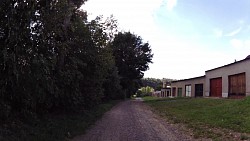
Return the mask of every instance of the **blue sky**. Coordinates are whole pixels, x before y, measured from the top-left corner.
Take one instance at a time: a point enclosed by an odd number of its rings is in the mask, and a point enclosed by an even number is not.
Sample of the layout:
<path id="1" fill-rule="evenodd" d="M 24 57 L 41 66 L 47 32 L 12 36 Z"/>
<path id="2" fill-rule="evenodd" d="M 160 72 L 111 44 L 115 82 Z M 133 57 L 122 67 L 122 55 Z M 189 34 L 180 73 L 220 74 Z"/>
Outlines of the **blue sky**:
<path id="1" fill-rule="evenodd" d="M 217 67 L 243 59 L 250 54 L 250 8 L 250 0 L 163 0 L 89 0 L 86 4 L 82 6 L 82 9 L 88 11 L 90 20 L 99 15 L 107 17 L 113 14 L 118 21 L 120 30 L 130 31 L 142 37 L 144 41 L 150 43 L 153 53 L 154 53 L 153 64 L 150 64 L 150 69 L 145 72 L 145 77 L 163 78 L 182 79 L 204 75 L 205 71 Z"/>

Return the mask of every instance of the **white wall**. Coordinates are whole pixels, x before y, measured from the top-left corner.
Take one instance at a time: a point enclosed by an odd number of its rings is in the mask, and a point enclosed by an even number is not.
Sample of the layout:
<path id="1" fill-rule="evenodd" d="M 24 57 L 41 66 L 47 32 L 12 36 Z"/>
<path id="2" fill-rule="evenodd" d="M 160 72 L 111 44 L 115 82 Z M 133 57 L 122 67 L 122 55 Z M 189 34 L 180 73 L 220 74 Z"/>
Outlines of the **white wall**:
<path id="1" fill-rule="evenodd" d="M 230 64 L 223 67 L 217 68 L 219 69 L 210 70 L 206 71 L 205 88 L 205 96 L 209 96 L 210 90 L 210 79 L 215 78 L 222 77 L 222 97 L 228 97 L 228 89 L 229 91 L 228 84 L 228 76 L 231 75 L 237 74 L 245 72 L 246 78 L 246 96 L 250 96 L 250 59 L 246 59 L 248 60 L 244 60 Z"/>
<path id="2" fill-rule="evenodd" d="M 195 84 L 203 84 L 203 95 L 204 97 L 205 83 L 205 77 L 200 77 L 196 78 L 192 78 L 185 80 L 181 80 L 176 82 L 172 82 L 171 84 L 171 88 L 175 87 L 176 89 L 176 96 L 178 96 L 178 88 L 182 88 L 182 96 L 185 96 L 185 86 L 187 85 L 191 85 L 191 97 L 194 97 L 195 95 Z M 172 91 L 171 92 L 172 94 Z"/>

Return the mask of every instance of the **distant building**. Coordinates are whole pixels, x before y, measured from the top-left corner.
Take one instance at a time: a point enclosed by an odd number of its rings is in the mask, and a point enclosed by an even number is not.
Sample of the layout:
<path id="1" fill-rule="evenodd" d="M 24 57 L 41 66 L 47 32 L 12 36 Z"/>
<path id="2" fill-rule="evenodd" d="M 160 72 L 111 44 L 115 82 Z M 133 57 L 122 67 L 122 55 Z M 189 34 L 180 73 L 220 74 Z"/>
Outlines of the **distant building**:
<path id="1" fill-rule="evenodd" d="M 170 95 L 174 97 L 180 96 L 193 97 L 198 97 L 202 96 L 209 97 L 240 98 L 241 97 L 250 96 L 250 55 L 245 58 L 245 59 L 229 64 L 209 70 L 205 71 L 205 75 L 203 76 L 192 78 L 182 80 L 174 81 L 171 84 L 171 93 Z"/>
<path id="2" fill-rule="evenodd" d="M 159 97 L 161 97 L 161 91 L 154 91 L 156 92 L 152 92 L 152 96 Z"/>
<path id="3" fill-rule="evenodd" d="M 191 78 L 182 80 L 174 81 L 172 82 L 171 86 L 172 92 L 172 96 L 177 97 L 177 96 L 180 97 L 202 97 L 204 94 L 204 90 L 205 76 L 201 76 L 199 77 Z"/>
<path id="4" fill-rule="evenodd" d="M 171 87 L 169 86 L 165 88 L 162 88 L 161 91 L 161 97 L 171 97 Z"/>

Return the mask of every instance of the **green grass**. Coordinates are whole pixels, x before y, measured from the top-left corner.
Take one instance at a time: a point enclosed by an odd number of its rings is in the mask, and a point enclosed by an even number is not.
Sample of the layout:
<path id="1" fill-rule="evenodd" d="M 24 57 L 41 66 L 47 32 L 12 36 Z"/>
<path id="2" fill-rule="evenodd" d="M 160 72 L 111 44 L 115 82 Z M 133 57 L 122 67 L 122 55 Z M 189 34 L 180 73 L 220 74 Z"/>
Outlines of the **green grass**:
<path id="1" fill-rule="evenodd" d="M 55 115 L 53 114 L 43 116 L 43 118 L 34 119 L 30 119 L 30 121 L 26 123 L 22 122 L 17 119 L 9 121 L 0 125 L 0 140 L 11 141 L 18 141 L 16 140 L 23 141 L 61 141 L 70 139 L 75 136 L 83 134 L 87 129 L 107 111 L 111 109 L 115 105 L 120 101 L 113 101 L 108 103 L 102 104 L 94 108 L 90 111 L 84 111 L 80 113 L 64 114 Z"/>
<path id="2" fill-rule="evenodd" d="M 150 96 L 145 96 L 147 97 L 143 97 L 141 98 L 145 101 L 150 101 L 159 100 L 159 98 Z"/>
<path id="3" fill-rule="evenodd" d="M 235 132 L 246 133 L 250 133 L 250 97 L 240 100 L 232 99 L 220 99 L 198 98 L 178 98 L 156 99 L 152 100 L 151 98 L 145 98 L 145 103 L 153 107 L 157 113 L 171 121 L 175 123 L 183 123 L 187 125 L 187 127 L 193 129 L 195 137 L 207 137 L 211 138 L 216 139 L 220 137 L 222 133 L 220 132 L 215 132 L 209 129 L 218 129 L 222 130 L 225 129 L 229 129 Z M 246 138 L 244 134 L 244 138 Z"/>

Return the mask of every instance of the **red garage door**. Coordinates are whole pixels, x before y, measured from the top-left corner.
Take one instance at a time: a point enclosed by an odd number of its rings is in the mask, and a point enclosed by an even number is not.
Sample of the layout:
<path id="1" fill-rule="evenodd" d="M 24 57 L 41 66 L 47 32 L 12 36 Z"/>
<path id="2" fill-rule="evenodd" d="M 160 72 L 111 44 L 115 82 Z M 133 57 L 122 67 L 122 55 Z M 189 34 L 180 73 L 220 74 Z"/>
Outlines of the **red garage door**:
<path id="1" fill-rule="evenodd" d="M 219 78 L 210 79 L 210 96 L 213 97 L 222 97 L 222 78 L 221 77 Z"/>

